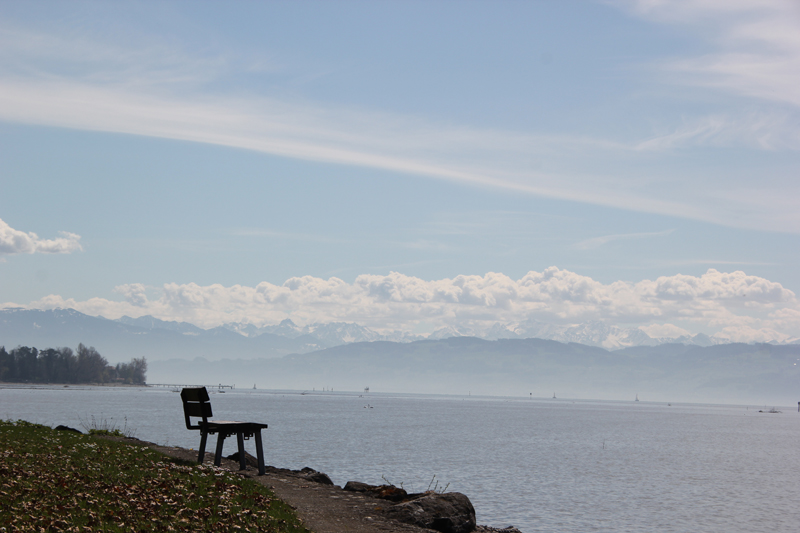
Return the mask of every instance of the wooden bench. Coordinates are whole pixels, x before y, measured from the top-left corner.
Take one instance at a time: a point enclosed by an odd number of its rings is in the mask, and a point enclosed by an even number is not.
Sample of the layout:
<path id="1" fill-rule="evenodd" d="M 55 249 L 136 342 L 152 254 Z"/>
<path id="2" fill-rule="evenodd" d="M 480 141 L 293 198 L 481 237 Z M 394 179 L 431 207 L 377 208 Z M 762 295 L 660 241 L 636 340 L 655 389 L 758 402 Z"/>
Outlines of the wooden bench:
<path id="1" fill-rule="evenodd" d="M 208 419 L 212 416 L 212 411 L 209 396 L 205 387 L 183 388 L 181 393 L 187 429 L 194 430 L 200 430 L 201 434 L 198 462 L 203 464 L 208 434 L 218 434 L 214 465 L 220 466 L 224 440 L 228 437 L 235 434 L 237 438 L 240 468 L 246 470 L 246 459 L 244 447 L 244 440 L 255 436 L 259 476 L 265 474 L 265 467 L 261 434 L 261 429 L 266 429 L 269 425 L 260 423 L 229 421 L 213 421 Z M 202 418 L 195 426 L 191 422 L 191 417 Z"/>

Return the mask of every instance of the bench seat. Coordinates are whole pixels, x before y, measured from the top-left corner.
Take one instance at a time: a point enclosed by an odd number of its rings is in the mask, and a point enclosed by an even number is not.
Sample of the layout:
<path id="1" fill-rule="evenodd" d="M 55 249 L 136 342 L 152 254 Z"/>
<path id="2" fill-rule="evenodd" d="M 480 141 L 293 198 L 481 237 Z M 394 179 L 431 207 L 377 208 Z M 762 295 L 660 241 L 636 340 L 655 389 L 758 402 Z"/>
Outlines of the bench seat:
<path id="1" fill-rule="evenodd" d="M 268 428 L 268 424 L 250 422 L 209 420 L 212 414 L 209 396 L 205 387 L 182 388 L 181 394 L 187 429 L 201 431 L 201 440 L 198 457 L 198 462 L 203 464 L 208 434 L 218 434 L 214 462 L 215 466 L 220 466 L 224 441 L 228 436 L 237 435 L 240 469 L 246 470 L 246 457 L 244 447 L 244 440 L 255 437 L 259 475 L 265 475 L 265 468 L 261 430 Z M 191 417 L 201 418 L 196 424 L 191 424 Z"/>

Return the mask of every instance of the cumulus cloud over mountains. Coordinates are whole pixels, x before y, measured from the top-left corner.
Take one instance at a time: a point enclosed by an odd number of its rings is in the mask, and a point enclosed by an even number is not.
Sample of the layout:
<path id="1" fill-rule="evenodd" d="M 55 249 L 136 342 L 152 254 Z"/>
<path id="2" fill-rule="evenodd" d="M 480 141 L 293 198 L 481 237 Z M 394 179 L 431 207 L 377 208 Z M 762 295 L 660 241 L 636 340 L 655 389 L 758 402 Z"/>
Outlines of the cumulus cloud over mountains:
<path id="1" fill-rule="evenodd" d="M 80 243 L 80 236 L 74 233 L 60 231 L 61 237 L 54 239 L 40 239 L 36 233 L 16 230 L 0 218 L 0 255 L 44 253 L 69 253 L 82 250 Z"/>
<path id="2" fill-rule="evenodd" d="M 324 279 L 308 276 L 290 278 L 281 285 L 263 282 L 254 287 L 168 283 L 157 289 L 138 284 L 122 285 L 114 289 L 125 301 L 94 298 L 82 302 L 51 295 L 26 307 L 46 309 L 69 307 L 85 313 L 110 318 L 150 315 L 166 320 L 186 321 L 207 328 L 231 322 L 245 322 L 259 326 L 275 324 L 288 317 L 298 324 L 353 322 L 380 332 L 429 333 L 446 327 L 482 335 L 501 325 L 511 331 L 531 322 L 565 325 L 598 322 L 613 326 L 637 327 L 652 337 L 675 338 L 691 333 L 705 333 L 727 342 L 788 342 L 800 337 L 800 306 L 795 294 L 778 283 L 739 271 L 726 273 L 711 269 L 701 276 L 677 275 L 636 282 L 619 281 L 605 284 L 574 272 L 551 267 L 541 272 L 531 271 L 517 281 L 499 272 L 429 281 L 395 272 L 384 275 L 359 275 L 352 284 L 335 277 Z"/>

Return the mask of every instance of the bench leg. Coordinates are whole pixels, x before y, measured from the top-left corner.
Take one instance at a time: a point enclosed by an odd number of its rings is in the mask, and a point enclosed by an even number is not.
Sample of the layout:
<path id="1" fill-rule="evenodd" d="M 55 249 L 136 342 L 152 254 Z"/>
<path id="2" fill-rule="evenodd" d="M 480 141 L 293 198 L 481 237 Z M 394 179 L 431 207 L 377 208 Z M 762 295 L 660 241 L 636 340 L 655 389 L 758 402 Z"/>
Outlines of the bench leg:
<path id="1" fill-rule="evenodd" d="M 240 470 L 246 470 L 247 467 L 246 462 L 246 458 L 244 446 L 244 440 L 242 432 L 237 432 L 237 442 L 239 457 Z"/>
<path id="2" fill-rule="evenodd" d="M 198 463 L 202 464 L 204 461 L 204 457 L 207 440 L 208 432 L 201 432 L 201 439 L 198 458 Z"/>
<path id="3" fill-rule="evenodd" d="M 263 448 L 261 436 L 261 431 L 260 429 L 255 432 L 256 450 L 257 451 L 258 469 L 259 475 L 265 475 L 265 468 Z"/>
<path id="4" fill-rule="evenodd" d="M 214 465 L 219 467 L 221 463 L 221 459 L 222 455 L 224 441 L 227 435 L 221 432 L 218 435 L 215 457 L 214 461 Z"/>

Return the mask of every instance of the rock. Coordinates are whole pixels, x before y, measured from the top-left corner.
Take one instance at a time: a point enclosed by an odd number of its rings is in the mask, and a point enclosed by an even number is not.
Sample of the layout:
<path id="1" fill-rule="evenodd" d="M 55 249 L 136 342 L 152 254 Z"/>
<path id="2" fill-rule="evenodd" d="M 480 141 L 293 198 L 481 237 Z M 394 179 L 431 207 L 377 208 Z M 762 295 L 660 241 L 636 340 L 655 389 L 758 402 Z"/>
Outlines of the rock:
<path id="1" fill-rule="evenodd" d="M 391 485 L 384 485 L 376 486 L 354 481 L 350 481 L 345 484 L 344 490 L 365 493 L 370 496 L 395 502 L 401 502 L 409 498 L 421 496 L 422 495 L 409 495 L 404 489 Z"/>
<path id="2" fill-rule="evenodd" d="M 376 486 L 354 481 L 348 481 L 344 487 L 346 491 L 359 492 L 373 497 L 396 502 L 400 502 L 385 509 L 386 514 L 391 518 L 402 522 L 447 533 L 469 533 L 476 529 L 475 511 L 468 497 L 460 493 L 436 493 L 432 491 L 418 494 L 408 494 L 404 489 L 391 485 L 384 485 Z M 516 533 L 510 530 L 506 533 Z"/>
<path id="3" fill-rule="evenodd" d="M 308 467 L 306 467 L 300 470 L 285 471 L 297 476 L 312 482 L 328 485 L 333 485 L 332 480 L 325 474 Z M 255 468 L 257 468 L 257 458 L 245 451 L 245 461 L 248 466 Z M 234 461 L 238 463 L 239 459 L 239 455 L 238 451 L 226 457 L 226 458 Z"/>
<path id="4" fill-rule="evenodd" d="M 512 526 L 510 526 L 503 528 L 496 528 L 488 526 L 482 525 L 478 525 L 473 533 L 522 533 L 520 530 Z"/>
<path id="5" fill-rule="evenodd" d="M 247 452 L 245 452 L 245 464 L 254 468 L 257 468 L 258 466 L 257 458 L 253 456 Z M 234 461 L 238 463 L 239 461 L 239 453 L 238 451 L 234 453 L 226 457 L 226 458 Z"/>
<path id="6" fill-rule="evenodd" d="M 60 431 L 67 431 L 76 433 L 80 434 L 84 434 L 82 432 L 74 428 L 69 427 L 64 425 L 58 425 L 55 429 L 55 430 Z"/>
<path id="7" fill-rule="evenodd" d="M 375 497 L 395 502 L 401 502 L 412 496 L 407 493 L 404 489 L 391 485 L 384 485 L 377 487 L 373 494 Z"/>
<path id="8" fill-rule="evenodd" d="M 367 492 L 375 488 L 377 486 L 370 485 L 365 483 L 354 481 L 348 481 L 342 489 L 346 491 L 359 492 Z"/>
<path id="9" fill-rule="evenodd" d="M 428 492 L 417 498 L 394 505 L 386 510 L 387 515 L 396 520 L 425 528 L 433 529 L 445 533 L 469 533 L 475 530 L 476 526 L 475 510 L 467 496 L 460 493 L 441 493 Z"/>
<path id="10" fill-rule="evenodd" d="M 309 467 L 304 467 L 306 468 L 301 469 L 299 473 L 301 477 L 310 481 L 326 485 L 333 485 L 332 480 L 325 473 L 319 472 Z"/>

